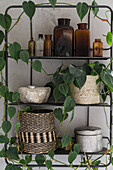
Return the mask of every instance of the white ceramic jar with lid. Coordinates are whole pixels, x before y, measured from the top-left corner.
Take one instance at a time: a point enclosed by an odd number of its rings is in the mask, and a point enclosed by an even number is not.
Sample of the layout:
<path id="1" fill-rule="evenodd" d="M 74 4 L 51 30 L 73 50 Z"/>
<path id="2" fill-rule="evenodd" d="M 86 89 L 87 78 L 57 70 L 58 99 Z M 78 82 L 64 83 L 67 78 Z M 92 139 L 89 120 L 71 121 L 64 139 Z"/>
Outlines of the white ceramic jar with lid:
<path id="1" fill-rule="evenodd" d="M 102 132 L 101 128 L 97 127 L 94 127 L 90 126 L 88 127 L 81 127 L 75 128 L 75 139 L 76 143 L 80 144 L 81 153 L 82 152 L 86 152 L 87 154 L 87 152 L 91 153 L 94 152 L 98 152 L 102 150 Z"/>

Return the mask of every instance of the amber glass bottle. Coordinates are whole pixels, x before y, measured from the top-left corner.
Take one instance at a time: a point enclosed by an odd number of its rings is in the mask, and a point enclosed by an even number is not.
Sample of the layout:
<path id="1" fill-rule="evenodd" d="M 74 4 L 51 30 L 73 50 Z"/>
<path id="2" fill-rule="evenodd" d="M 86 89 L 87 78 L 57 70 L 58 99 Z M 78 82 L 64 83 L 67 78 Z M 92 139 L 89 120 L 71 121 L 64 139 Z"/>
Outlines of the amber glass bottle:
<path id="1" fill-rule="evenodd" d="M 54 55 L 57 56 L 73 56 L 74 54 L 74 31 L 73 27 L 70 26 L 70 19 L 64 18 L 60 18 L 62 19 L 58 19 L 58 26 L 55 27 L 54 32 Z"/>
<path id="2" fill-rule="evenodd" d="M 93 44 L 93 56 L 96 57 L 102 57 L 103 55 L 103 42 L 102 44 L 101 39 L 95 39 L 95 42 Z"/>
<path id="3" fill-rule="evenodd" d="M 29 55 L 31 56 L 35 56 L 35 40 L 34 42 L 33 37 L 28 43 L 28 47 Z"/>
<path id="4" fill-rule="evenodd" d="M 88 28 L 87 30 L 87 23 L 81 23 L 76 25 L 78 25 L 78 28 L 75 32 L 75 56 L 82 56 L 84 57 L 87 56 L 85 57 L 89 56 L 90 42 L 90 32 Z"/>
<path id="5" fill-rule="evenodd" d="M 52 39 L 51 41 L 52 35 L 45 35 L 44 48 L 44 56 L 52 56 Z"/>

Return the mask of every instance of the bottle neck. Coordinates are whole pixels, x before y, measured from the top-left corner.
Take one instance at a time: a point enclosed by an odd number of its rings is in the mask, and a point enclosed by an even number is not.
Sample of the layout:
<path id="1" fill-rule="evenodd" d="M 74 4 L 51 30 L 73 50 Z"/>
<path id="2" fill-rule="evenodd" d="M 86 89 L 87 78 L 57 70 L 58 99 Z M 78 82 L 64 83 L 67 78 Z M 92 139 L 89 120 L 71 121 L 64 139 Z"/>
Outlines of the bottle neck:
<path id="1" fill-rule="evenodd" d="M 45 35 L 45 40 L 51 40 L 52 36 L 53 35 Z"/>
<path id="2" fill-rule="evenodd" d="M 101 39 L 95 39 L 95 42 L 101 42 Z"/>
<path id="3" fill-rule="evenodd" d="M 78 29 L 87 29 L 87 23 L 79 23 L 81 24 L 76 24 L 78 25 Z"/>
<path id="4" fill-rule="evenodd" d="M 64 18 L 60 18 L 62 19 L 58 19 L 58 25 L 61 26 L 70 26 L 70 19 Z"/>

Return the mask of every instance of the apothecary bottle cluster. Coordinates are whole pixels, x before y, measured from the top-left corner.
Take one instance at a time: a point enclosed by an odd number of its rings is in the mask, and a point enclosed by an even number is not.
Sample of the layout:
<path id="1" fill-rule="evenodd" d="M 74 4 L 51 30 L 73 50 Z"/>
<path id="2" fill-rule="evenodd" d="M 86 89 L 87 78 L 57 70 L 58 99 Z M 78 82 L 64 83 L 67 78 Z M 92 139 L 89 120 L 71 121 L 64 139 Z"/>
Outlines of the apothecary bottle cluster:
<path id="1" fill-rule="evenodd" d="M 52 39 L 52 35 L 45 35 L 45 41 L 42 34 L 39 34 L 38 41 L 35 42 L 33 39 L 30 41 L 29 42 L 29 52 L 30 56 L 58 56 L 62 57 L 67 56 L 65 57 L 74 56 L 79 56 L 86 57 L 90 56 L 90 31 L 87 27 L 87 23 L 81 23 L 76 25 L 78 25 L 78 29 L 74 31 L 73 27 L 71 26 L 70 25 L 70 19 L 64 18 L 59 18 L 58 21 L 58 26 L 57 26 L 54 28 L 53 37 Z M 93 56 L 96 57 L 102 57 L 103 55 L 103 44 L 101 41 L 101 39 L 95 39 L 95 41 L 93 44 Z M 53 38 L 53 42 L 52 40 Z"/>

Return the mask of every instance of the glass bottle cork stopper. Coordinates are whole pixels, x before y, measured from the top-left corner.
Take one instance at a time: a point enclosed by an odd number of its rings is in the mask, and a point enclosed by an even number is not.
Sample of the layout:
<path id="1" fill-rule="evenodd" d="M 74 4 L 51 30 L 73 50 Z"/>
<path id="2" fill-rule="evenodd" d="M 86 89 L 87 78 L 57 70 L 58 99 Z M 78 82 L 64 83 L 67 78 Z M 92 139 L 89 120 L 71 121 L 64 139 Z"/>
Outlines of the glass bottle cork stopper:
<path id="1" fill-rule="evenodd" d="M 101 39 L 95 39 L 95 42 L 101 42 Z"/>
<path id="2" fill-rule="evenodd" d="M 39 39 L 43 39 L 43 34 L 39 34 L 38 37 Z"/>
<path id="3" fill-rule="evenodd" d="M 45 39 L 47 40 L 51 40 L 52 36 L 53 35 L 45 35 Z"/>

